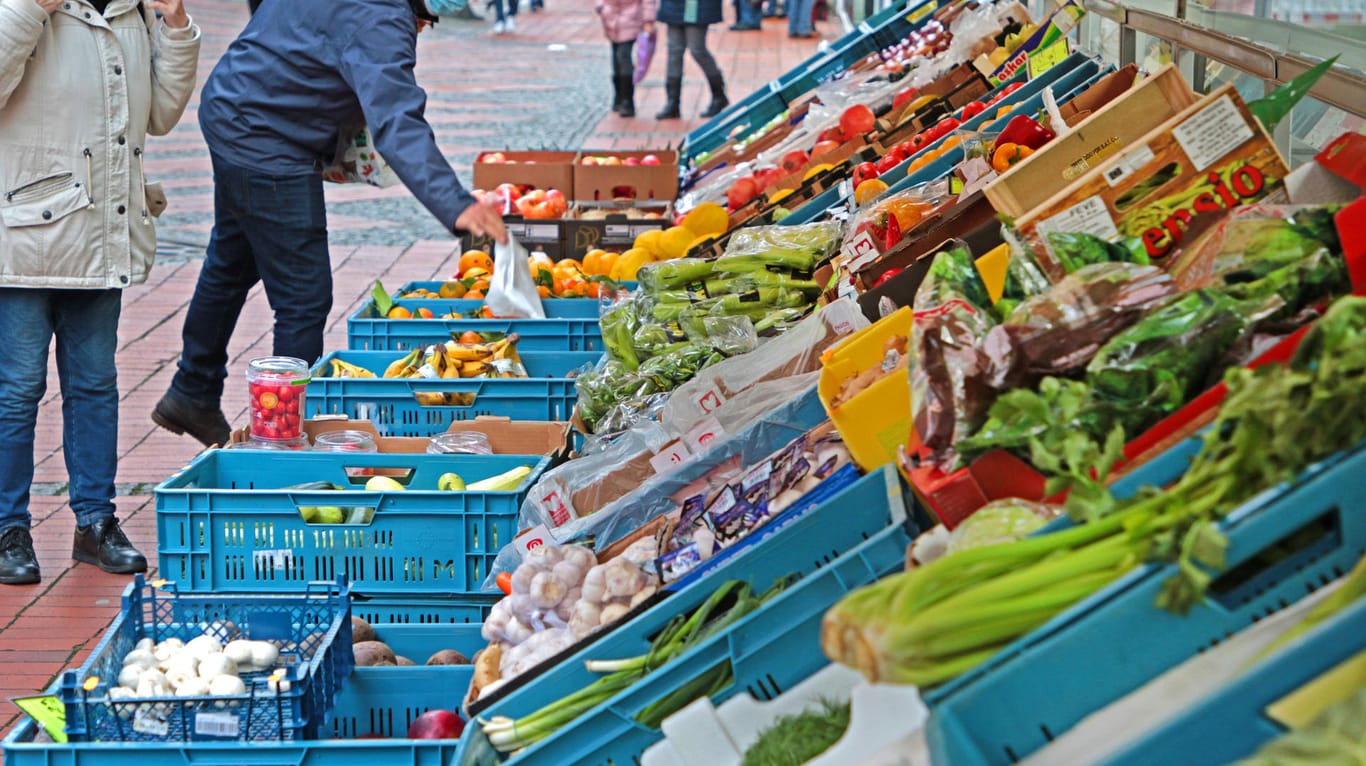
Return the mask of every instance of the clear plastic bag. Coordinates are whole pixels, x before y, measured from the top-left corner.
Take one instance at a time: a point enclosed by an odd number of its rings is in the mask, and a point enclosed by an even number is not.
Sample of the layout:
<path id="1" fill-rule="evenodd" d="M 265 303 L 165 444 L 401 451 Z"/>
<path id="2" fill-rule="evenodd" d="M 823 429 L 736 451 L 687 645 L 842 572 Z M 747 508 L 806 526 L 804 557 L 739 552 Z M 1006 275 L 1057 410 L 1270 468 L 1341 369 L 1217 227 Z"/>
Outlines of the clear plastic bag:
<path id="1" fill-rule="evenodd" d="M 900 243 L 903 238 L 931 215 L 947 199 L 948 183 L 937 182 L 921 185 L 893 194 L 882 197 L 858 210 L 845 229 L 841 250 L 846 259 L 846 266 L 856 272 L 861 265 L 871 262 Z"/>
<path id="2" fill-rule="evenodd" d="M 530 271 L 528 256 L 524 248 L 509 233 L 507 243 L 494 243 L 494 269 L 485 303 L 488 309 L 497 317 L 542 319 L 546 317 L 538 292 L 535 280 Z"/>
<path id="3" fill-rule="evenodd" d="M 965 550 L 1019 540 L 1032 534 L 1065 512 L 1061 506 L 1010 498 L 990 502 L 973 513 L 952 531 L 947 542 L 946 553 L 951 554 Z"/>

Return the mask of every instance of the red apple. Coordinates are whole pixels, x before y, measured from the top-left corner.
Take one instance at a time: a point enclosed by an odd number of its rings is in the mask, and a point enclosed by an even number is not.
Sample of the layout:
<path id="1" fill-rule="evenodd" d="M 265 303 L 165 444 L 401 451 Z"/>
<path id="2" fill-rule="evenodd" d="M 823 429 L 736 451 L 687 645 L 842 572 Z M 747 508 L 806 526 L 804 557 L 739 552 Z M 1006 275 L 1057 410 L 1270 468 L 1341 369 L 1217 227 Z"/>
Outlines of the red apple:
<path id="1" fill-rule="evenodd" d="M 626 157 L 622 162 L 623 165 L 630 166 L 637 166 L 641 164 L 639 159 L 635 157 Z"/>
<path id="2" fill-rule="evenodd" d="M 660 160 L 655 154 L 648 154 L 641 158 L 640 159 L 640 165 L 646 165 L 653 166 L 662 164 Z"/>
<path id="3" fill-rule="evenodd" d="M 854 167 L 852 173 L 852 184 L 856 189 L 863 181 L 877 178 L 880 174 L 876 165 L 871 162 L 863 162 Z"/>
<path id="4" fill-rule="evenodd" d="M 785 174 L 783 170 L 775 167 L 767 167 L 756 171 L 753 176 L 760 189 L 766 189 L 774 185 L 783 178 Z"/>
<path id="5" fill-rule="evenodd" d="M 581 164 L 587 166 L 592 166 L 599 164 L 597 157 L 588 156 L 581 159 Z"/>
<path id="6" fill-rule="evenodd" d="M 618 166 L 622 164 L 621 158 L 614 156 L 608 156 L 600 160 L 600 164 L 611 166 Z"/>
<path id="7" fill-rule="evenodd" d="M 818 160 L 824 155 L 836 150 L 841 146 L 841 142 L 827 140 L 823 140 L 816 143 L 812 150 L 811 155 L 812 160 Z"/>
<path id="8" fill-rule="evenodd" d="M 430 710 L 415 719 L 409 727 L 406 736 L 411 739 L 459 739 L 466 723 L 455 713 L 448 710 Z"/>
<path id="9" fill-rule="evenodd" d="M 840 128 L 844 136 L 851 137 L 864 134 L 872 130 L 876 123 L 876 117 L 871 108 L 863 104 L 856 104 L 849 107 L 840 115 Z"/>
<path id="10" fill-rule="evenodd" d="M 758 196 L 759 190 L 754 180 L 749 177 L 737 179 L 726 192 L 728 206 L 731 211 L 738 210 Z"/>
<path id="11" fill-rule="evenodd" d="M 840 127 L 836 126 L 821 131 L 817 137 L 817 141 L 832 141 L 836 143 L 842 143 L 847 139 Z"/>
<path id="12" fill-rule="evenodd" d="M 789 174 L 794 174 L 799 172 L 806 167 L 809 161 L 809 156 L 805 151 L 798 149 L 786 153 L 782 158 L 780 164 L 783 170 Z"/>
<path id="13" fill-rule="evenodd" d="M 893 102 L 893 109 L 898 110 L 919 96 L 919 92 L 917 88 L 912 87 L 902 91 L 895 96 Z"/>
<path id="14" fill-rule="evenodd" d="M 481 157 L 480 161 L 484 163 L 495 164 L 507 163 L 506 156 L 501 152 L 490 152 Z"/>

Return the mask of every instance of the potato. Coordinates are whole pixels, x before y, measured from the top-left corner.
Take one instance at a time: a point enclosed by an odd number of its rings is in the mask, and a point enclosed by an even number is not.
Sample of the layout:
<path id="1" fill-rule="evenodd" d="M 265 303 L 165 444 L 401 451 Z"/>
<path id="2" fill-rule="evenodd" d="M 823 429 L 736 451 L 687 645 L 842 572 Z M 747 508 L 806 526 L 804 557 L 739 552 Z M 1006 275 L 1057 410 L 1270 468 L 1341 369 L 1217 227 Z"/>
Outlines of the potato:
<path id="1" fill-rule="evenodd" d="M 396 666 L 415 666 L 415 662 L 408 658 L 403 656 L 396 656 L 395 661 Z"/>
<path id="2" fill-rule="evenodd" d="M 449 649 L 445 649 L 435 653 L 424 663 L 429 666 L 446 665 L 466 665 L 471 664 L 469 659 L 464 655 L 457 651 Z"/>
<path id="3" fill-rule="evenodd" d="M 499 679 L 501 675 L 499 671 L 502 653 L 502 647 L 498 644 L 491 644 L 475 656 L 475 670 L 473 684 L 476 689 L 482 689 Z"/>
<path id="4" fill-rule="evenodd" d="M 365 642 L 372 642 L 378 640 L 377 634 L 373 627 L 363 618 L 352 616 L 351 619 L 353 635 L 352 639 L 352 643 L 357 644 Z"/>
<path id="5" fill-rule="evenodd" d="M 357 643 L 353 647 L 357 667 L 391 666 L 396 665 L 396 656 L 388 645 L 382 642 L 373 640 Z"/>

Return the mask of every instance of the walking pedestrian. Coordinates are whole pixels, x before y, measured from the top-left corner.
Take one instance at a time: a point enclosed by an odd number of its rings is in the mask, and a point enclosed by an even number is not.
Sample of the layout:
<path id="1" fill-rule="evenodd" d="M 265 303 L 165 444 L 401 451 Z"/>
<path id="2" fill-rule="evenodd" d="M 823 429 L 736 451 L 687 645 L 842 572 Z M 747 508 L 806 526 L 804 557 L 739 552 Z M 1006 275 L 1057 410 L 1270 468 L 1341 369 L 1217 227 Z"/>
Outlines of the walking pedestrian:
<path id="1" fill-rule="evenodd" d="M 789 38 L 807 39 L 816 37 L 814 29 L 814 0 L 786 0 L 789 31 Z"/>
<path id="2" fill-rule="evenodd" d="M 680 102 L 682 90 L 684 53 L 688 52 L 705 73 L 711 92 L 711 103 L 701 116 L 710 117 L 720 113 L 728 104 L 722 72 L 707 47 L 706 38 L 709 26 L 723 21 L 722 0 L 659 0 L 657 20 L 667 25 L 666 105 L 656 116 L 658 120 L 681 118 Z"/>
<path id="3" fill-rule="evenodd" d="M 39 583 L 40 570 L 30 534 L 36 422 L 47 382 L 49 344 L 56 337 L 56 366 L 62 401 L 62 451 L 69 477 L 67 491 L 77 524 L 71 557 L 117 574 L 146 571 L 146 559 L 128 540 L 114 515 L 119 393 L 115 362 L 122 289 L 146 280 L 156 252 L 153 220 L 165 205 L 161 190 L 142 176 L 145 136 L 168 134 L 179 120 L 195 88 L 200 32 L 177 0 L 5 0 L 0 1 L 0 262 L 0 454 L 0 584 Z"/>
<path id="4" fill-rule="evenodd" d="M 784 0 L 767 0 L 763 8 L 763 18 L 781 18 L 785 17 L 784 4 Z"/>
<path id="5" fill-rule="evenodd" d="M 516 28 L 515 18 L 518 11 L 519 0 L 492 0 L 487 4 L 495 11 L 496 19 L 492 29 L 495 35 L 513 32 Z"/>
<path id="6" fill-rule="evenodd" d="M 637 37 L 643 33 L 653 34 L 655 28 L 656 0 L 596 0 L 595 8 L 601 19 L 605 34 L 611 45 L 613 86 L 615 95 L 612 110 L 623 117 L 634 117 L 634 47 Z"/>
<path id="7" fill-rule="evenodd" d="M 188 433 L 206 445 L 226 444 L 230 430 L 219 406 L 227 373 L 227 348 L 249 290 L 260 280 L 274 313 L 273 354 L 314 361 L 322 355 L 324 330 L 332 304 L 332 283 L 321 173 L 335 157 L 341 127 L 365 120 L 377 150 L 399 178 L 448 231 L 460 230 L 506 242 L 506 233 L 497 207 L 477 203 L 447 162 L 424 115 L 426 95 L 415 79 L 417 33 L 443 15 L 458 13 L 464 0 L 270 0 L 226 51 L 203 86 L 198 114 L 214 171 L 214 227 L 182 332 L 183 347 L 174 379 L 151 415 L 155 423 L 175 433 Z"/>

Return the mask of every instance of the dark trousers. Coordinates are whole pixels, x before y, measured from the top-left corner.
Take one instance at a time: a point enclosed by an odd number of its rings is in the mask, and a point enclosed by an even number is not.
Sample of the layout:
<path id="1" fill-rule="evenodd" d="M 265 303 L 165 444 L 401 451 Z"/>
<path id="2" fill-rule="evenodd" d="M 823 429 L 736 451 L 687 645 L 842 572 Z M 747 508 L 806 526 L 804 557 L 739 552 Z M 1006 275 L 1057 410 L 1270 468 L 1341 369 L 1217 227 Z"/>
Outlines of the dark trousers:
<path id="1" fill-rule="evenodd" d="M 761 2 L 752 2 L 752 0 L 735 0 L 736 16 L 736 24 L 743 26 L 757 26 L 761 24 L 762 18 Z"/>
<path id="2" fill-rule="evenodd" d="M 611 42 L 612 58 L 612 73 L 614 78 L 622 77 L 629 78 L 634 78 L 635 65 L 633 58 L 634 40 L 622 42 Z"/>
<path id="3" fill-rule="evenodd" d="M 317 172 L 295 175 L 271 175 L 235 166 L 213 155 L 215 221 L 205 259 L 186 315 L 182 335 L 183 349 L 171 390 L 203 406 L 218 406 L 227 374 L 228 346 L 249 291 L 259 280 L 274 313 L 273 354 L 299 358 L 311 364 L 322 356 L 324 330 L 332 304 L 332 278 L 321 175 Z"/>
<path id="4" fill-rule="evenodd" d="M 667 24 L 667 66 L 666 75 L 668 79 L 681 80 L 683 76 L 684 51 L 689 52 L 710 81 L 722 81 L 722 74 L 715 60 L 706 45 L 707 26 L 695 24 Z"/>

